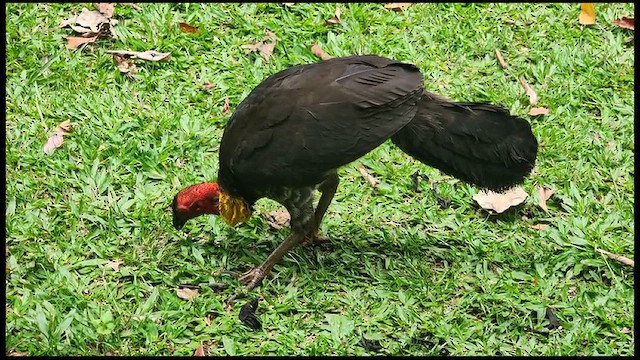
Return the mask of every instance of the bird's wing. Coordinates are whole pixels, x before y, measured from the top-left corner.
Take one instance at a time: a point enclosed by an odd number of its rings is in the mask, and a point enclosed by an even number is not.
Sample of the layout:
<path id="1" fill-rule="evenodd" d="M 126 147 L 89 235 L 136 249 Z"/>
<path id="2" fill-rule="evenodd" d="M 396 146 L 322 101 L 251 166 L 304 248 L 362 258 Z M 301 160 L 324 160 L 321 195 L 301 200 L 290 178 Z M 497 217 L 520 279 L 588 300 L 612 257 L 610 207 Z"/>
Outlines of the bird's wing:
<path id="1" fill-rule="evenodd" d="M 416 113 L 416 103 L 422 92 L 422 75 L 415 66 L 401 63 L 377 56 L 354 56 L 291 68 L 270 77 L 253 90 L 249 96 L 240 104 L 225 130 L 220 151 L 220 166 L 222 170 L 233 174 L 234 179 L 252 186 L 289 186 L 314 184 L 322 180 L 325 174 L 364 155 L 379 145 L 409 122 Z"/>

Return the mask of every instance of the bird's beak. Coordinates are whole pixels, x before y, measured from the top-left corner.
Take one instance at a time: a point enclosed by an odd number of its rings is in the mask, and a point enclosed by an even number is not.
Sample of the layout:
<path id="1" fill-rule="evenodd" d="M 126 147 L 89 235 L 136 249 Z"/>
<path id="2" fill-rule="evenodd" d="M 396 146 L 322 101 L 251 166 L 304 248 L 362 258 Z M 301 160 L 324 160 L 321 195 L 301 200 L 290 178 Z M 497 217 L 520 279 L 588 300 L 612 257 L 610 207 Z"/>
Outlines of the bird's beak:
<path id="1" fill-rule="evenodd" d="M 174 214 L 173 219 L 173 224 L 176 230 L 180 230 L 184 225 L 187 222 L 182 220 L 181 220 L 177 218 Z"/>

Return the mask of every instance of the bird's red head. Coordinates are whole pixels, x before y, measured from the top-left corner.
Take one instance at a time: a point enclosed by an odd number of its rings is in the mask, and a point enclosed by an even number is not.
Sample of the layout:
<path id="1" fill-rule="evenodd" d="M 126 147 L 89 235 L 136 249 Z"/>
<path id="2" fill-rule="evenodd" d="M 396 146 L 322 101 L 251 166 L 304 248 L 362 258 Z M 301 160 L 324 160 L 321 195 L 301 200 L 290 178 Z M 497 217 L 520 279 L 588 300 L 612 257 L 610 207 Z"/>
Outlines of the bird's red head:
<path id="1" fill-rule="evenodd" d="M 219 214 L 219 187 L 217 183 L 203 183 L 201 184 L 193 185 L 186 188 L 181 191 L 174 197 L 172 205 L 173 219 L 173 224 L 176 229 L 180 229 L 189 219 L 205 214 Z"/>

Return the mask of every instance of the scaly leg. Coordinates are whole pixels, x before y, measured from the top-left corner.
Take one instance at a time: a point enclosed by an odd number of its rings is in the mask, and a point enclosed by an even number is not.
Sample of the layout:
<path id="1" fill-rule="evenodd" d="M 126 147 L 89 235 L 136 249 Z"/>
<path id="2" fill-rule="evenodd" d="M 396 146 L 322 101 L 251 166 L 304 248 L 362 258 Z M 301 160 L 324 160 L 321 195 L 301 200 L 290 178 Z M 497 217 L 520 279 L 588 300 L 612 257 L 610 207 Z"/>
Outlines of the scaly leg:
<path id="1" fill-rule="evenodd" d="M 322 194 L 315 211 L 315 217 L 314 215 L 315 222 L 311 239 L 309 237 L 305 237 L 305 243 L 309 242 L 313 245 L 317 245 L 329 242 L 329 238 L 319 235 L 319 227 L 324 216 L 336 192 L 339 182 L 339 178 L 336 172 L 325 179 L 318 189 L 322 192 Z"/>
<path id="2" fill-rule="evenodd" d="M 234 295 L 230 297 L 227 301 L 228 304 L 237 298 L 244 296 L 244 292 L 251 290 L 261 283 L 261 282 L 277 262 L 281 260 L 290 250 L 304 238 L 304 234 L 297 232 L 292 232 L 268 257 L 262 264 L 245 274 L 240 279 L 241 282 L 248 282 L 245 288 L 237 291 Z"/>

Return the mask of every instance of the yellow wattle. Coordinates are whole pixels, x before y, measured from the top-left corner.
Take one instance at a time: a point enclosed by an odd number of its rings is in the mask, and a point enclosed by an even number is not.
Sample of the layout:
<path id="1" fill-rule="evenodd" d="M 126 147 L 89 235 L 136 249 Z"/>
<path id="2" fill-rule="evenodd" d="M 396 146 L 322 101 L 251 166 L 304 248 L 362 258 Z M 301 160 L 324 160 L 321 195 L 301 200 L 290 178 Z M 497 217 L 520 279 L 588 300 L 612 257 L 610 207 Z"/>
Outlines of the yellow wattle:
<path id="1" fill-rule="evenodd" d="M 243 199 L 235 198 L 220 190 L 219 195 L 219 205 L 220 215 L 229 226 L 234 226 L 239 223 L 245 222 L 250 218 L 252 211 Z"/>

